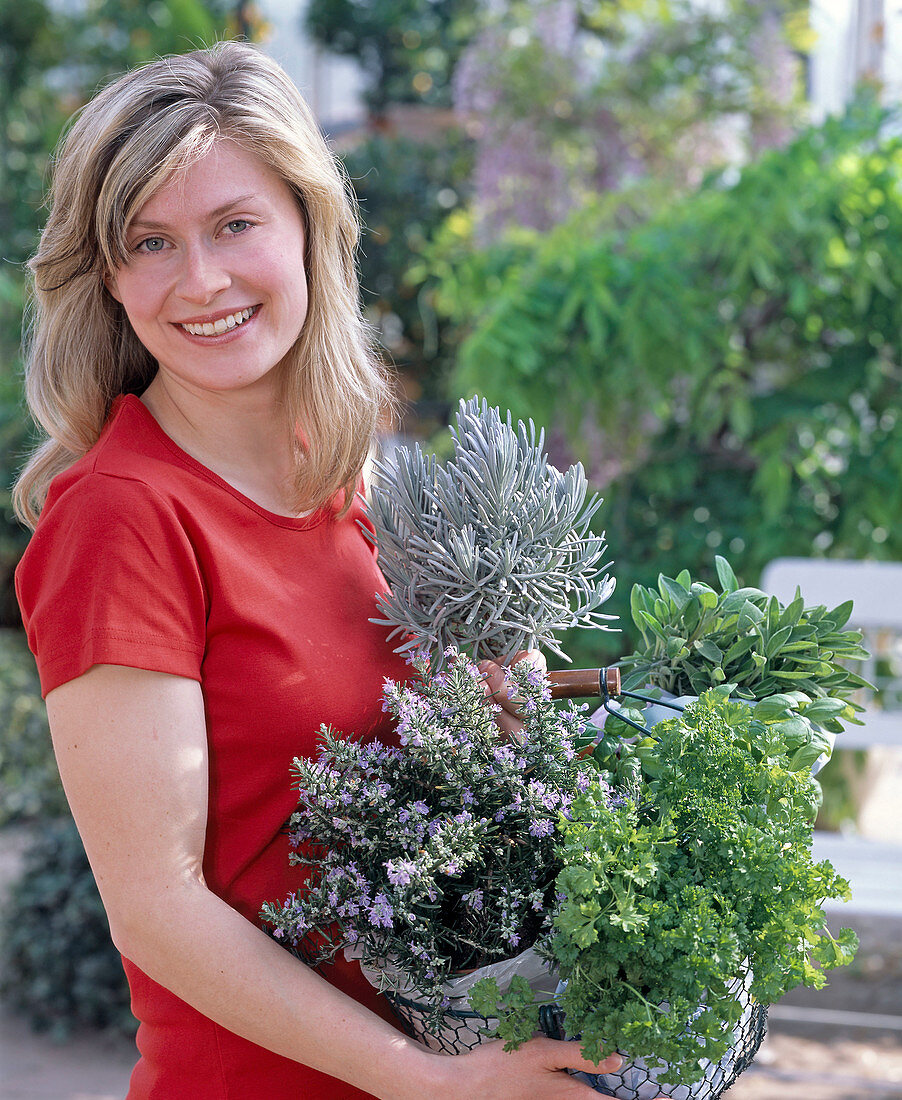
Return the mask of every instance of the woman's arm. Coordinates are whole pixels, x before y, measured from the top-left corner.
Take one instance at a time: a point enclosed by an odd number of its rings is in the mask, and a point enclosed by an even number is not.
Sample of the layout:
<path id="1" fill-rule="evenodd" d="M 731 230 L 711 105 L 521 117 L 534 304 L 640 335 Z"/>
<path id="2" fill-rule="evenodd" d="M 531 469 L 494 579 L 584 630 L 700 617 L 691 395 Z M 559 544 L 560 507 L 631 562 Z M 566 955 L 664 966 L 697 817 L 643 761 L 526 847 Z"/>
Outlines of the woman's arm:
<path id="1" fill-rule="evenodd" d="M 199 683 L 183 677 L 102 664 L 47 694 L 47 709 L 61 776 L 105 905 L 115 946 L 144 972 L 205 1015 L 256 1044 L 351 1083 L 385 1100 L 556 1100 L 587 1095 L 586 1087 L 558 1071 L 564 1066 L 600 1071 L 581 1058 L 575 1046 L 537 1038 L 513 1054 L 505 1054 L 498 1043 L 486 1044 L 469 1054 L 450 1059 L 433 1054 L 327 983 L 206 888 L 202 868 L 206 824 L 208 769 L 204 707 Z"/>

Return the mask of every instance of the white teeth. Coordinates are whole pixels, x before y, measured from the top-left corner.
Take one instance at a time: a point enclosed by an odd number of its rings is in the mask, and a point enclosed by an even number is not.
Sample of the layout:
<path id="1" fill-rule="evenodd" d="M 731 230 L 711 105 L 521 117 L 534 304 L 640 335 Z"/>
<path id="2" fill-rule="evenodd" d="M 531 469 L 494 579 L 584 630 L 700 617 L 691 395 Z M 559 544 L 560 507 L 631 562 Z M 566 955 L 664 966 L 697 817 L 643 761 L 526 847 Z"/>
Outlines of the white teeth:
<path id="1" fill-rule="evenodd" d="M 254 314 L 256 307 L 250 307 L 219 319 L 213 323 L 182 323 L 181 327 L 190 334 L 197 336 L 210 336 L 219 335 L 240 325 Z"/>

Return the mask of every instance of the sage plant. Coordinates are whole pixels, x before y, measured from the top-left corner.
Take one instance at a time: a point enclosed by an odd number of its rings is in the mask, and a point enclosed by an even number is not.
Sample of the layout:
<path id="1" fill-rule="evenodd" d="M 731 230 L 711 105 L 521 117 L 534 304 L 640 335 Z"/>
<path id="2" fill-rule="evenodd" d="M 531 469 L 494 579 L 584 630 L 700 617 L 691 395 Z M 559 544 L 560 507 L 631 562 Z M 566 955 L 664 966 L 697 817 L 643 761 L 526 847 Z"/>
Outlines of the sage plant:
<path id="1" fill-rule="evenodd" d="M 598 612 L 613 590 L 614 580 L 606 573 L 604 536 L 591 533 L 589 523 L 603 501 L 595 494 L 587 502 L 587 481 L 580 463 L 562 473 L 549 463 L 543 450 L 545 433 L 520 421 L 516 428 L 495 409 L 475 398 L 461 402 L 452 431 L 453 455 L 443 463 L 424 453 L 418 444 L 396 450 L 390 463 L 377 461 L 369 504 L 382 570 L 392 590 L 378 600 L 384 618 L 372 620 L 392 628 L 389 637 L 403 637 L 397 652 L 426 648 L 436 657 L 453 645 L 474 655 L 504 659 L 523 649 L 544 646 L 566 660 L 555 639 L 558 632 L 574 626 L 607 629 L 611 616 Z"/>

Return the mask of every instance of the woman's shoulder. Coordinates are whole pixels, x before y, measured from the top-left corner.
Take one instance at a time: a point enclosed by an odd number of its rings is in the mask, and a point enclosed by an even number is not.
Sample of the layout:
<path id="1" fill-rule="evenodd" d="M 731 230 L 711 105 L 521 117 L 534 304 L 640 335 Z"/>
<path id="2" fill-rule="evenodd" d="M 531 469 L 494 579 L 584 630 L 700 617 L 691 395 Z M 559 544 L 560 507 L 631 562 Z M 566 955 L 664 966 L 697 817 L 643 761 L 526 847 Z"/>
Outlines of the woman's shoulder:
<path id="1" fill-rule="evenodd" d="M 178 488 L 181 472 L 171 453 L 160 438 L 161 433 L 137 397 L 128 395 L 116 399 L 100 437 L 90 450 L 55 478 L 51 484 L 42 516 L 62 504 L 67 508 L 108 501 L 156 506 Z"/>

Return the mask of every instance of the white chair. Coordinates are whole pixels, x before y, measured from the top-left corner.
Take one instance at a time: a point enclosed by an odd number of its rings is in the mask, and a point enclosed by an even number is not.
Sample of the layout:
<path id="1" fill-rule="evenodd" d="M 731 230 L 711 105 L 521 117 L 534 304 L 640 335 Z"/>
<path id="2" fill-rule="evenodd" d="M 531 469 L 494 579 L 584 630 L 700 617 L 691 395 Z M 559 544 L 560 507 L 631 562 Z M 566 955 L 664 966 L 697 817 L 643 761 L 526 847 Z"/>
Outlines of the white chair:
<path id="1" fill-rule="evenodd" d="M 785 603 L 791 602 L 798 587 L 808 605 L 822 604 L 832 608 L 850 599 L 855 603 L 848 627 L 863 631 L 865 648 L 871 652 L 871 659 L 862 665 L 860 673 L 880 689 L 889 702 L 887 709 L 868 706 L 868 698 L 859 699 L 867 708 L 863 726 L 848 726 L 837 742 L 841 748 L 902 747 L 902 704 L 893 705 L 894 699 L 902 699 L 902 671 L 880 675 L 877 661 L 886 661 L 902 670 L 902 563 L 848 560 L 826 560 L 795 558 L 780 558 L 770 563 L 764 570 L 760 587 Z"/>
<path id="2" fill-rule="evenodd" d="M 824 604 L 830 609 L 850 599 L 855 603 L 848 626 L 862 631 L 871 659 L 860 668 L 861 675 L 877 687 L 887 708 L 876 707 L 868 696 L 858 700 L 866 707 L 863 726 L 849 725 L 837 740 L 837 749 L 868 749 L 871 795 L 858 822 L 863 835 L 815 832 L 814 853 L 816 859 L 828 859 L 852 885 L 853 900 L 849 908 L 855 913 L 902 917 L 902 800 L 896 794 L 902 784 L 902 563 L 847 560 L 824 560 L 785 558 L 773 561 L 764 571 L 760 587 L 786 604 L 794 598 L 797 587 L 808 605 Z M 826 908 L 841 911 L 841 903 L 827 903 Z"/>

